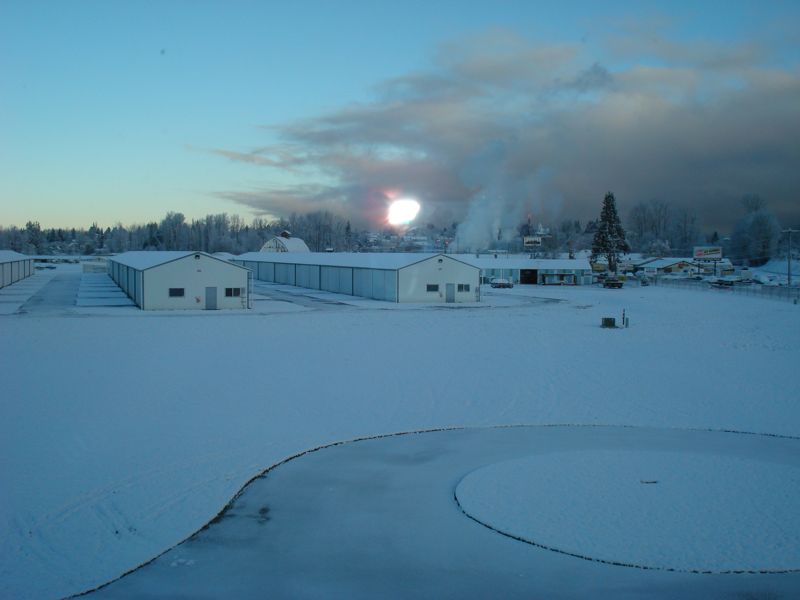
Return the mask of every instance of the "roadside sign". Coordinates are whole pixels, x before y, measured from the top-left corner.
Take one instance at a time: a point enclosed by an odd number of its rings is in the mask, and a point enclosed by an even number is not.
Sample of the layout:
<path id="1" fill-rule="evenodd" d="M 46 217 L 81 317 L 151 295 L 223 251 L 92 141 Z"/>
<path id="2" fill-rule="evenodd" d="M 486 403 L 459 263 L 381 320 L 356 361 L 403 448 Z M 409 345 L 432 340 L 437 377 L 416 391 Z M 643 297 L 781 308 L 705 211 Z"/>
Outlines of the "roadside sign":
<path id="1" fill-rule="evenodd" d="M 694 247 L 694 251 L 693 258 L 698 259 L 704 259 L 713 260 L 722 258 L 722 247 L 718 246 L 698 246 Z"/>

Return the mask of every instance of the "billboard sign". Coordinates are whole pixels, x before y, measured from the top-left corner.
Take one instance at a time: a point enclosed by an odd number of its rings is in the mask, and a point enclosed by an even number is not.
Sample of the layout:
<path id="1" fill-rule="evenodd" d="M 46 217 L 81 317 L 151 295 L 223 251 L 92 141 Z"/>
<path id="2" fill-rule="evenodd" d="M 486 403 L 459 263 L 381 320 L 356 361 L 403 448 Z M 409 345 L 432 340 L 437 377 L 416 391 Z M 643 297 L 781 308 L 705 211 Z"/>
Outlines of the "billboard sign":
<path id="1" fill-rule="evenodd" d="M 542 236 L 525 236 L 523 239 L 523 244 L 525 248 L 538 247 L 542 245 Z"/>
<path id="2" fill-rule="evenodd" d="M 694 248 L 694 253 L 693 255 L 694 259 L 717 260 L 722 258 L 722 247 L 718 246 L 698 246 Z"/>

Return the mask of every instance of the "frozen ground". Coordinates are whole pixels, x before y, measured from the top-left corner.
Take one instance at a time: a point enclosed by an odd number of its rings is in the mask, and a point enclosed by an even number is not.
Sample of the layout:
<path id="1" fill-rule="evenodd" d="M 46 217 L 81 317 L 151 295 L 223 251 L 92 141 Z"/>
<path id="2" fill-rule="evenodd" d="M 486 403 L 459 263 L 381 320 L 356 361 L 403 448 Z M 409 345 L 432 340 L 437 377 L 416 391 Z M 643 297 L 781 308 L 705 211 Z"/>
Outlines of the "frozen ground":
<path id="1" fill-rule="evenodd" d="M 755 472 L 777 466 L 796 473 L 800 465 L 799 440 L 718 432 L 605 427 L 537 426 L 434 431 L 341 444 L 304 455 L 279 466 L 253 482 L 213 524 L 153 562 L 93 594 L 91 598 L 131 599 L 214 598 L 455 598 L 539 598 L 554 599 L 619 598 L 700 600 L 797 597 L 800 573 L 703 574 L 623 567 L 555 552 L 502 535 L 465 516 L 454 499 L 454 490 L 463 509 L 500 516 L 515 508 L 524 524 L 543 516 L 544 525 L 558 524 L 557 536 L 575 536 L 587 550 L 597 538 L 622 556 L 644 559 L 654 546 L 670 551 L 669 559 L 681 559 L 686 546 L 698 549 L 697 540 L 729 538 L 747 547 L 763 535 L 748 523 L 731 520 L 727 531 L 716 532 L 725 515 L 699 521 L 689 518 L 674 529 L 656 531 L 647 521 L 639 531 L 642 520 L 623 518 L 631 504 L 610 505 L 609 482 L 646 489 L 648 507 L 676 511 L 670 501 L 685 505 L 700 487 L 692 480 L 686 498 L 666 475 L 658 484 L 641 484 L 638 477 L 655 472 L 663 456 L 693 457 L 703 464 L 691 471 L 705 480 L 724 477 L 703 468 L 746 457 L 757 463 Z M 513 485 L 496 494 L 482 484 L 498 482 L 487 465 L 505 465 L 539 459 L 547 466 L 558 464 L 560 456 L 576 452 L 594 456 L 635 456 L 640 464 L 634 467 L 635 482 L 618 465 L 594 461 L 590 477 L 599 482 L 602 493 L 561 484 L 562 476 L 555 475 L 556 490 L 539 504 L 529 495 L 517 495 Z M 784 500 L 783 527 L 775 541 L 791 540 L 795 551 L 756 544 L 761 560 L 788 561 L 797 566 L 797 512 Z M 760 517 L 757 511 L 742 515 L 748 499 L 727 495 L 713 500 L 707 508 L 730 509 L 733 517 Z M 735 550 L 709 544 L 696 558 L 707 560 Z M 797 492 L 784 480 L 769 483 L 772 491 Z M 717 492 L 737 492 L 747 485 L 734 479 Z M 525 481 L 525 467 L 508 473 L 517 485 Z M 701 494 L 696 508 L 703 510 L 711 492 Z M 575 482 L 574 469 L 566 469 L 563 480 Z M 766 488 L 751 496 L 755 502 L 764 498 Z M 659 514 L 651 514 L 650 521 L 662 523 Z"/>
<path id="2" fill-rule="evenodd" d="M 644 443 L 621 449 L 586 449 L 580 443 L 556 454 L 530 455 L 483 467 L 467 475 L 455 490 L 462 509 L 473 518 L 511 536 L 574 555 L 612 563 L 693 572 L 777 571 L 800 570 L 800 517 L 797 510 L 800 491 L 800 442 L 784 444 L 765 459 L 756 449 L 748 448 L 754 455 L 739 456 L 707 451 L 705 435 L 663 449 Z"/>
<path id="3" fill-rule="evenodd" d="M 0 597 L 57 597 L 94 587 L 155 556 L 203 526 L 251 476 L 286 457 L 329 442 L 383 433 L 449 426 L 568 423 L 728 429 L 800 436 L 797 364 L 800 357 L 800 309 L 788 303 L 656 287 L 621 289 L 520 287 L 486 292 L 480 308 L 407 307 L 263 285 L 249 312 L 144 313 L 131 306 L 86 306 L 91 286 L 76 280 L 74 303 L 47 301 L 49 288 L 61 295 L 57 276 L 81 276 L 63 266 L 0 291 L 0 305 L 7 314 L 0 317 L 0 533 Z M 605 330 L 598 327 L 602 316 L 620 317 L 626 308 L 630 329 Z"/>

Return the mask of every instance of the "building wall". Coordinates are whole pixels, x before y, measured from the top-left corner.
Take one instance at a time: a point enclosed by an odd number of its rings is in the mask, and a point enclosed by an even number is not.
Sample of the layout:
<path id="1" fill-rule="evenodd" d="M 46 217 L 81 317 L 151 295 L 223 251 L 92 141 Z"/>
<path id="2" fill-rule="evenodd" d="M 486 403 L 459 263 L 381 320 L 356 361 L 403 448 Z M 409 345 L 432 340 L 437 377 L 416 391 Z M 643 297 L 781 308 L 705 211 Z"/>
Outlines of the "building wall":
<path id="1" fill-rule="evenodd" d="M 579 285 L 589 285 L 593 282 L 591 272 L 581 269 L 537 269 L 538 284 L 546 285 L 549 284 L 567 284 L 566 281 L 571 280 L 570 284 Z M 520 269 L 484 269 L 481 273 L 481 281 L 484 283 L 490 283 L 491 279 L 498 278 L 506 279 L 515 284 L 519 284 L 521 277 Z M 564 281 L 561 280 L 560 275 L 564 275 Z"/>
<path id="2" fill-rule="evenodd" d="M 358 268 L 353 268 L 353 295 L 374 299 L 393 302 L 397 302 L 397 284 L 398 270 L 393 270 Z"/>
<path id="3" fill-rule="evenodd" d="M 0 263 L 0 288 L 13 284 L 32 275 L 34 271 L 33 263 L 33 259 L 24 259 L 20 260 Z"/>
<path id="4" fill-rule="evenodd" d="M 437 256 L 399 270 L 399 292 L 398 297 L 400 302 L 446 302 L 447 283 L 455 285 L 455 302 L 474 302 L 479 300 L 480 269 L 444 256 Z M 427 291 L 428 285 L 438 285 L 438 291 Z M 462 291 L 458 291 L 459 284 L 466 287 Z"/>
<path id="5" fill-rule="evenodd" d="M 446 302 L 446 283 L 453 283 L 456 302 L 472 302 L 479 299 L 479 269 L 446 257 L 435 257 L 400 270 L 336 266 L 327 266 L 244 261 L 238 263 L 251 270 L 256 278 L 262 281 L 278 283 L 392 302 Z M 441 286 L 437 293 L 426 292 L 427 284 L 435 284 Z M 402 282 L 403 291 L 398 297 L 398 279 Z M 460 283 L 463 290 L 457 289 Z"/>
<path id="6" fill-rule="evenodd" d="M 235 265 L 200 254 L 189 256 L 142 271 L 143 276 L 139 293 L 145 302 L 139 305 L 148 310 L 191 309 L 206 309 L 206 287 L 215 287 L 217 309 L 238 309 L 247 308 L 247 271 Z M 169 297 L 169 288 L 184 288 L 183 297 Z M 226 297 L 226 288 L 239 288 L 240 296 Z"/>
<path id="7" fill-rule="evenodd" d="M 349 267 L 322 266 L 320 269 L 320 289 L 336 293 L 354 295 L 354 272 L 356 269 Z"/>

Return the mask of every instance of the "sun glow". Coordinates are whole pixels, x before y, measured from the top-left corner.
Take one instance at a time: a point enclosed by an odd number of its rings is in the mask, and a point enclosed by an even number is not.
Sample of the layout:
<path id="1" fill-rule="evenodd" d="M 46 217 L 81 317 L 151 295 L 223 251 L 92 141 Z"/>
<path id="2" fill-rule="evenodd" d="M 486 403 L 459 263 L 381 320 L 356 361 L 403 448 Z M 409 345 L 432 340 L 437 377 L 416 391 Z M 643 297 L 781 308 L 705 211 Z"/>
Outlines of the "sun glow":
<path id="1" fill-rule="evenodd" d="M 388 220 L 389 224 L 394 225 L 404 225 L 409 223 L 415 219 L 420 209 L 420 204 L 416 200 L 410 199 L 399 199 L 392 202 L 389 207 Z"/>

